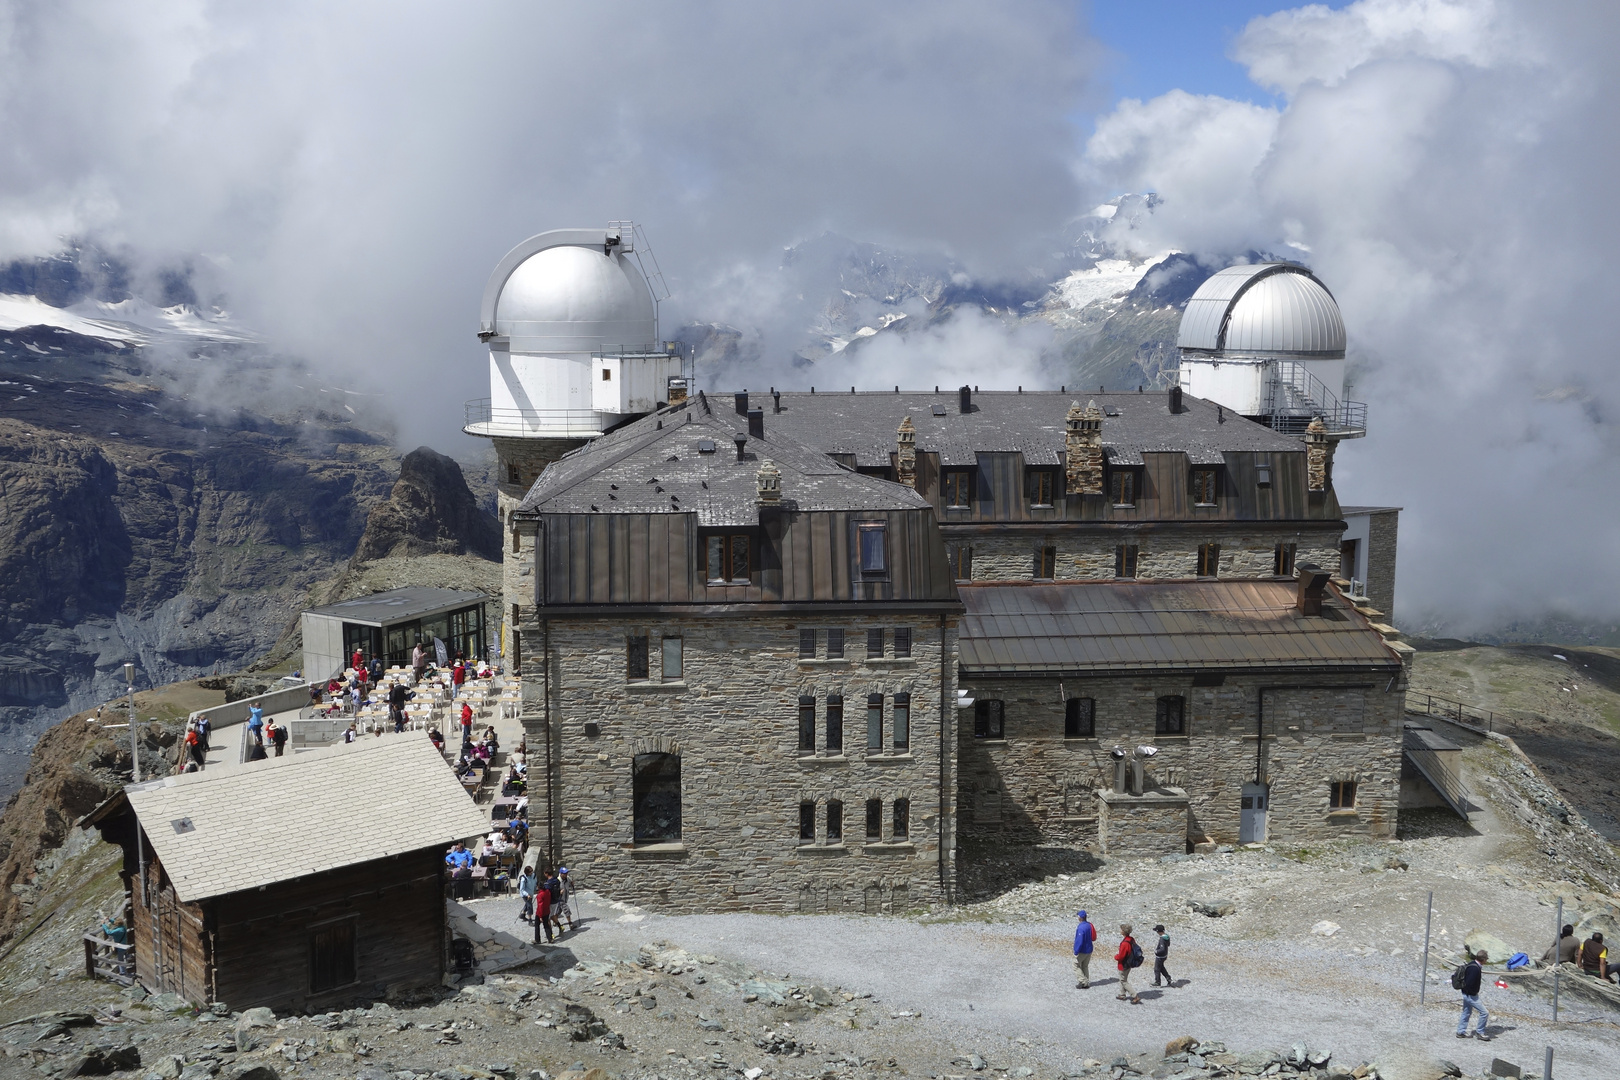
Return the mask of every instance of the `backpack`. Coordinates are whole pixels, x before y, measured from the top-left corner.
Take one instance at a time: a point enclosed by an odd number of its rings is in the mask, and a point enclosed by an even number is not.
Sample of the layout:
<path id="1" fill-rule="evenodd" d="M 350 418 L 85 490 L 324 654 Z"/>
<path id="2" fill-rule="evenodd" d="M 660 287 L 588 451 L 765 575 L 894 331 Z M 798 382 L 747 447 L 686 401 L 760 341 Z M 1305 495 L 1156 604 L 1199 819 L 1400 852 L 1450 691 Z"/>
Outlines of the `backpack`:
<path id="1" fill-rule="evenodd" d="M 559 901 L 561 891 L 559 882 L 555 879 L 550 879 L 546 884 L 545 888 L 552 902 L 555 903 Z"/>
<path id="2" fill-rule="evenodd" d="M 1468 960 L 1457 966 L 1453 972 L 1450 980 L 1450 984 L 1453 989 L 1460 991 L 1464 986 L 1466 970 L 1473 960 Z"/>
<path id="3" fill-rule="evenodd" d="M 1131 939 L 1130 948 L 1126 961 L 1126 966 L 1133 969 L 1139 967 L 1143 964 L 1143 953 L 1139 945 L 1134 938 Z"/>

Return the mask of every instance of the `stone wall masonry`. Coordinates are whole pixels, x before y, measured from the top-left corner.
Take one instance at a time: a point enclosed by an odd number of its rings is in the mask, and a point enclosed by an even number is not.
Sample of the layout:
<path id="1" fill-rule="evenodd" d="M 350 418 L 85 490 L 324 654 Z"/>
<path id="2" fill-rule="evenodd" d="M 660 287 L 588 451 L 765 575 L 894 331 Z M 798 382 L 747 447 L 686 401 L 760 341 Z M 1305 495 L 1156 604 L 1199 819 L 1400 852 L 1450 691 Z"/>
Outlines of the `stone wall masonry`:
<path id="1" fill-rule="evenodd" d="M 1395 598 L 1398 525 L 1398 511 L 1392 510 L 1370 515 L 1367 557 L 1367 594 L 1374 607 L 1385 614 L 1384 622 L 1396 625 Z"/>
<path id="2" fill-rule="evenodd" d="M 729 617 L 549 621 L 550 685 L 560 854 L 586 888 L 669 912 L 728 910 L 853 912 L 899 910 L 947 902 L 954 875 L 954 730 L 946 726 L 943 819 L 941 801 L 941 660 L 948 725 L 954 725 L 956 623 L 936 617 L 894 614 L 801 618 L 739 614 Z M 634 840 L 632 759 L 647 752 L 677 753 L 681 763 L 681 834 L 679 843 L 637 844 Z M 524 637 L 525 728 L 531 748 L 545 747 L 543 649 L 538 627 L 531 623 Z M 844 696 L 844 754 L 831 754 L 825 744 L 826 697 L 833 692 Z M 632 634 L 649 638 L 650 681 L 633 683 L 626 680 L 626 638 Z M 799 696 L 817 700 L 817 750 L 806 755 L 798 750 Z M 866 751 L 867 694 L 884 695 L 884 750 Z M 910 751 L 893 747 L 893 694 L 911 694 Z M 661 638 L 681 636 L 684 678 L 665 682 L 661 670 Z M 531 819 L 545 817 L 541 754 L 531 750 Z M 870 843 L 865 836 L 865 802 L 882 800 L 883 836 Z M 800 801 L 816 803 L 816 841 L 800 844 Z M 827 804 L 843 802 L 843 843 L 827 836 Z M 909 836 L 893 836 L 894 800 L 910 799 Z M 820 630 L 817 659 L 800 661 L 800 628 Z M 826 630 L 846 630 L 846 658 L 826 659 Z M 912 657 L 893 658 L 893 628 L 912 629 Z M 867 630 L 885 628 L 886 658 L 866 657 Z"/>
<path id="3" fill-rule="evenodd" d="M 1155 857 L 1186 852 L 1188 828 L 1188 800 L 1185 792 L 1175 788 L 1166 788 L 1136 796 L 1105 790 L 1096 793 L 1098 812 L 1097 845 L 1102 854 L 1118 857 Z"/>
<path id="4" fill-rule="evenodd" d="M 1274 568 L 1275 546 L 1279 543 L 1296 543 L 1296 561 L 1337 567 L 1339 556 L 1337 529 L 1303 532 L 1296 527 L 1224 527 L 1213 524 L 1206 530 L 1157 533 L 1080 532 L 1072 525 L 1057 527 L 1049 534 L 1022 531 L 970 538 L 947 536 L 947 542 L 972 547 L 972 579 L 990 581 L 1029 580 L 1034 574 L 1036 548 L 1048 545 L 1057 547 L 1056 574 L 1058 580 L 1113 579 L 1117 545 L 1134 543 L 1138 548 L 1137 578 L 1147 579 L 1193 578 L 1197 571 L 1197 547 L 1210 542 L 1221 544 L 1220 576 L 1242 578 L 1271 577 Z"/>
<path id="5" fill-rule="evenodd" d="M 1256 733 L 1262 688 L 1266 698 L 1265 736 L 1258 760 L 1271 787 L 1269 826 L 1271 839 L 1302 842 L 1349 834 L 1394 836 L 1399 797 L 1404 678 L 1388 673 L 1296 673 L 1280 670 L 1261 676 L 1228 676 L 1221 687 L 1192 687 L 1190 675 L 1049 679 L 964 679 L 961 684 L 974 698 L 1004 701 L 1004 740 L 975 739 L 970 720 L 962 725 L 958 751 L 960 827 L 965 838 L 1087 846 L 1096 840 L 1095 791 L 1113 786 L 1112 747 L 1158 746 L 1149 771 L 1158 783 L 1183 788 L 1189 796 L 1188 834 L 1231 843 L 1239 838 L 1241 786 L 1256 777 Z M 1095 699 L 1095 738 L 1064 738 L 1064 696 Z M 1167 694 L 1186 698 L 1187 735 L 1154 735 L 1157 698 Z M 1338 779 L 1358 782 L 1356 807 L 1350 812 L 1329 813 L 1329 784 Z"/>

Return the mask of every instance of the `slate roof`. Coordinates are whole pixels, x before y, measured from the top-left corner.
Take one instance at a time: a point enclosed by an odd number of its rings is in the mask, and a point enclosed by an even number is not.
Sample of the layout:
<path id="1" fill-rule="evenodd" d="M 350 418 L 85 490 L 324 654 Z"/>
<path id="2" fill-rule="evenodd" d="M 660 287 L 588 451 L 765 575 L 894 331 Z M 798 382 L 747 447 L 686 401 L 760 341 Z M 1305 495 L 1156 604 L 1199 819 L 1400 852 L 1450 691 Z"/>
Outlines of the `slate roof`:
<path id="1" fill-rule="evenodd" d="M 182 902 L 201 900 L 481 835 L 488 827 L 488 815 L 474 804 L 438 751 L 425 737 L 407 738 L 396 736 L 317 750 L 231 768 L 219 768 L 131 785 L 84 820 L 86 825 L 105 817 L 127 798 Z M 266 825 L 273 825 L 273 838 L 267 838 Z"/>
<path id="2" fill-rule="evenodd" d="M 1066 415 L 1071 404 L 1095 401 L 1103 411 L 1102 442 L 1114 464 L 1142 464 L 1144 452 L 1185 451 L 1192 464 L 1222 464 L 1224 452 L 1304 453 L 1303 443 L 1197 397 L 1183 395 L 1184 412 L 1171 414 L 1166 392 L 1120 393 L 1030 391 L 974 393 L 971 413 L 960 414 L 957 389 L 941 388 L 940 392 L 781 393 L 782 413 L 774 413 L 771 395 L 751 396 L 751 407 L 763 407 L 766 434 L 780 433 L 830 454 L 854 454 L 857 466 L 889 466 L 896 447 L 896 430 L 902 418 L 909 415 L 917 431 L 917 450 L 940 453 L 942 466 L 973 466 L 979 453 L 1022 451 L 1027 465 L 1063 465 Z M 728 395 L 714 399 L 740 422 Z M 942 407 L 944 415 L 934 416 L 934 407 Z"/>
<path id="3" fill-rule="evenodd" d="M 607 434 L 546 467 L 516 512 L 523 514 L 630 513 L 696 513 L 701 526 L 758 525 L 757 473 L 767 458 L 781 471 L 781 507 L 803 511 L 828 510 L 925 509 L 931 505 L 913 490 L 885 480 L 851 472 L 815 448 L 801 444 L 767 422 L 765 438 L 748 438 L 744 461 L 738 462 L 733 434 L 747 431 L 747 418 L 700 395 L 683 404 L 664 409 Z M 704 453 L 699 444 L 712 442 L 714 450 Z"/>
<path id="4" fill-rule="evenodd" d="M 1305 616 L 1295 608 L 1297 583 L 1289 581 L 1125 582 L 1105 581 L 1039 585 L 959 585 L 966 612 L 960 632 L 960 662 L 964 676 L 1113 673 L 1154 670 L 1241 670 L 1275 668 L 1399 668 L 1400 661 L 1366 619 L 1336 596 L 1325 597 L 1322 616 Z"/>
<path id="5" fill-rule="evenodd" d="M 311 614 L 335 616 L 354 622 L 387 624 L 413 619 L 421 616 L 472 605 L 490 599 L 482 593 L 459 591 L 445 588 L 407 587 L 363 596 L 308 610 Z"/>

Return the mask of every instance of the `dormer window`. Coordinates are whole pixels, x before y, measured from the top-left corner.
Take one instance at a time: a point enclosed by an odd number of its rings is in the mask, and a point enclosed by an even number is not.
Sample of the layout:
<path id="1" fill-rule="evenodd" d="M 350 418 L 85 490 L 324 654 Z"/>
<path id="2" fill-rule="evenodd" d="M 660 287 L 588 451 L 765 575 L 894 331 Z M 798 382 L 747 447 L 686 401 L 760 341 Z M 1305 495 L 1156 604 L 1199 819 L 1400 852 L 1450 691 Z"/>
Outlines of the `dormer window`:
<path id="1" fill-rule="evenodd" d="M 1193 504 L 1199 506 L 1213 506 L 1217 504 L 1218 488 L 1218 470 L 1211 468 L 1194 468 L 1191 474 Z"/>
<path id="2" fill-rule="evenodd" d="M 1117 507 L 1135 507 L 1137 492 L 1137 481 L 1136 470 L 1131 468 L 1115 468 L 1110 471 L 1110 482 L 1109 487 L 1112 504 Z"/>
<path id="3" fill-rule="evenodd" d="M 942 484 L 945 504 L 947 508 L 967 508 L 971 505 L 973 486 L 972 482 L 973 471 L 969 469 L 946 469 L 943 474 Z"/>
<path id="4" fill-rule="evenodd" d="M 1262 488 L 1269 488 L 1272 484 L 1272 466 L 1268 464 L 1256 465 L 1256 486 Z"/>
<path id="5" fill-rule="evenodd" d="M 1026 469 L 1025 477 L 1026 491 L 1030 505 L 1036 507 L 1048 507 L 1053 505 L 1053 497 L 1056 486 L 1056 470 L 1048 468 Z"/>
<path id="6" fill-rule="evenodd" d="M 707 580 L 709 584 L 748 584 L 750 580 L 751 538 L 746 534 L 708 535 L 707 542 Z"/>
<path id="7" fill-rule="evenodd" d="M 864 576 L 884 576 L 887 572 L 886 543 L 886 522 L 859 522 L 857 526 L 857 548 L 860 572 Z"/>

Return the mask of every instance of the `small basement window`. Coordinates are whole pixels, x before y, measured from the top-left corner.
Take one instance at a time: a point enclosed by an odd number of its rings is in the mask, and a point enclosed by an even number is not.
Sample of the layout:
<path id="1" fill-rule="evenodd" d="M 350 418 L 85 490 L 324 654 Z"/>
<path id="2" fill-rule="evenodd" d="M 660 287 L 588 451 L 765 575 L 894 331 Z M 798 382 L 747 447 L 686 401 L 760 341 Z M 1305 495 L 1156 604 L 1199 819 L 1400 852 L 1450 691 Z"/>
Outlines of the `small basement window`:
<path id="1" fill-rule="evenodd" d="M 1068 698 L 1065 704 L 1065 738 L 1093 738 L 1095 733 L 1095 701 L 1091 698 Z"/>
<path id="2" fill-rule="evenodd" d="M 978 738 L 999 739 L 1004 738 L 1004 702 L 1000 700 L 980 699 L 975 702 L 974 736 Z"/>
<path id="3" fill-rule="evenodd" d="M 1330 783 L 1330 809 L 1355 809 L 1357 783 L 1353 781 L 1338 781 Z"/>
<path id="4" fill-rule="evenodd" d="M 1156 706 L 1155 735 L 1181 735 L 1185 733 L 1185 699 L 1180 696 L 1173 695 L 1158 697 Z"/>

